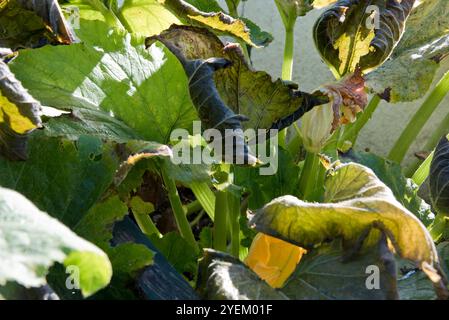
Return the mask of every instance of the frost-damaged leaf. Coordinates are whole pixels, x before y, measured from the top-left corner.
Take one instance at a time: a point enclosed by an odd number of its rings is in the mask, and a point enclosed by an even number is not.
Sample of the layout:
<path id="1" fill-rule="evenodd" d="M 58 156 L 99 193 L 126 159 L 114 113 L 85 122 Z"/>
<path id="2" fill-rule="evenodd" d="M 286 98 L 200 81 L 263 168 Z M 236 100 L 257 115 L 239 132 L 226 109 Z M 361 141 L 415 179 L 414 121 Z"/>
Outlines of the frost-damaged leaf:
<path id="1" fill-rule="evenodd" d="M 271 34 L 260 29 L 260 27 L 250 20 L 244 17 L 237 17 L 243 21 L 246 26 L 249 30 L 252 38 L 255 43 L 259 43 L 263 46 L 266 46 L 272 42 L 274 38 Z M 225 12 L 220 6 L 217 1 L 213 0 L 188 0 L 186 1 L 201 11 L 206 12 Z M 238 3 L 233 5 L 237 7 Z M 240 2 L 240 0 L 237 1 Z"/>
<path id="2" fill-rule="evenodd" d="M 191 99 L 197 110 L 202 123 L 206 129 L 218 129 L 221 133 L 223 138 L 212 141 L 216 146 L 221 143 L 221 150 L 224 150 L 223 155 L 223 160 L 227 162 L 254 165 L 258 164 L 259 160 L 250 153 L 245 139 L 241 122 L 247 120 L 246 116 L 236 114 L 223 102 L 215 85 L 214 78 L 214 73 L 218 70 L 228 67 L 231 61 L 221 58 L 211 58 L 204 60 L 197 59 L 193 60 L 186 58 L 180 50 L 169 42 L 165 42 L 166 47 L 176 56 L 183 66 L 186 73 L 189 79 L 189 89 Z M 226 152 L 225 148 L 231 146 L 226 146 L 225 140 L 232 136 L 233 145 L 232 143 L 233 152 Z M 154 42 L 151 46 L 155 46 Z"/>
<path id="3" fill-rule="evenodd" d="M 241 262 L 237 259 L 229 255 L 208 249 L 204 250 L 204 256 L 200 262 L 200 266 L 198 278 L 198 288 L 203 298 L 213 300 L 289 300 L 286 296 L 280 292 L 272 288 L 249 269 Z"/>
<path id="4" fill-rule="evenodd" d="M 232 17 L 221 12 L 209 12 L 209 13 L 200 11 L 190 4 L 181 0 L 157 0 L 165 6 L 185 24 L 195 26 L 208 28 L 209 29 L 220 35 L 226 35 L 235 37 L 241 39 L 251 46 L 258 47 L 262 47 L 268 45 L 269 39 L 258 36 L 254 37 L 251 31 L 242 20 L 233 18 Z"/>
<path id="5" fill-rule="evenodd" d="M 75 38 L 61 11 L 57 0 L 3 0 L 0 4 L 0 14 L 1 18 L 0 27 L 0 46 L 9 47 L 15 49 L 26 47 L 35 47 L 47 44 L 69 44 L 74 42 Z"/>
<path id="6" fill-rule="evenodd" d="M 429 176 L 429 183 L 432 205 L 438 214 L 449 215 L 449 137 L 443 136 L 436 148 L 434 156 L 431 164 Z"/>
<path id="7" fill-rule="evenodd" d="M 14 159 L 26 159 L 26 153 L 27 134 L 37 128 L 41 125 L 41 120 L 38 114 L 41 108 L 40 103 L 33 98 L 11 72 L 8 67 L 4 62 L 0 61 L 0 152 Z"/>
<path id="8" fill-rule="evenodd" d="M 438 70 L 445 64 L 439 64 L 449 53 L 449 23 L 447 17 L 449 13 L 449 2 L 445 0 L 426 0 L 413 10 L 407 22 L 407 27 L 403 37 L 394 51 L 390 60 L 378 69 L 366 76 L 368 86 L 372 92 L 379 94 L 386 100 L 391 102 L 410 101 L 420 98 L 428 91 Z"/>
<path id="9" fill-rule="evenodd" d="M 296 270 L 281 290 L 285 294 L 291 299 L 300 300 L 352 300 L 357 299 L 366 300 L 397 299 L 396 270 L 394 256 L 388 249 L 385 237 L 383 237 L 378 244 L 369 249 L 365 254 L 356 256 L 350 260 L 345 260 L 342 256 L 343 249 L 341 241 L 337 240 L 311 250 L 303 256 Z M 367 285 L 373 285 L 375 281 L 369 278 L 374 274 L 379 277 L 378 287 L 374 290 L 370 289 Z"/>
<path id="10" fill-rule="evenodd" d="M 434 215 L 431 210 L 430 205 L 418 196 L 418 187 L 412 180 L 407 178 L 403 175 L 401 166 L 398 164 L 389 160 L 368 152 L 356 152 L 352 150 L 350 152 L 340 155 L 339 159 L 344 162 L 355 162 L 365 166 L 371 169 L 379 179 L 389 187 L 398 201 L 411 212 L 413 213 L 427 226 L 431 223 Z"/>
<path id="11" fill-rule="evenodd" d="M 182 26 L 172 26 L 169 30 L 165 31 L 160 35 L 146 39 L 148 45 L 157 40 L 174 49 L 179 50 L 183 57 L 190 60 L 217 58 L 223 58 L 233 63 L 222 69 L 216 70 L 214 77 L 216 87 L 223 102 L 232 109 L 234 113 L 244 115 L 250 119 L 242 123 L 244 128 L 259 129 L 281 129 L 288 126 L 316 105 L 327 102 L 327 97 L 323 94 L 312 95 L 295 90 L 279 79 L 273 82 L 270 75 L 265 72 L 252 70 L 246 63 L 238 46 L 232 45 L 224 46 L 218 37 L 205 29 Z"/>
<path id="12" fill-rule="evenodd" d="M 144 140 L 166 143 L 170 140 L 171 131 L 175 128 L 191 129 L 193 120 L 197 119 L 197 114 L 190 99 L 188 89 L 188 81 L 180 63 L 168 50 L 154 45 L 147 51 L 143 45 L 134 45 L 130 34 L 120 31 L 108 32 L 104 23 L 97 21 L 84 21 L 97 32 L 92 34 L 89 43 L 74 44 L 70 46 L 47 47 L 22 52 L 9 66 L 15 74 L 41 103 L 58 109 L 74 111 L 75 116 L 79 110 L 83 117 L 97 119 L 101 116 L 119 120 L 134 131 L 134 135 Z M 91 45 L 95 41 L 95 46 Z M 124 130 L 122 125 L 120 130 Z"/>
<path id="13" fill-rule="evenodd" d="M 0 232 L 1 236 L 0 247 L 0 286 L 5 285 L 9 281 L 14 281 L 26 287 L 36 287 L 46 284 L 45 277 L 50 266 L 57 262 L 63 263 L 67 267 L 77 267 L 80 275 L 80 286 L 84 296 L 89 296 L 108 284 L 112 275 L 111 263 L 105 253 L 95 246 L 79 237 L 68 228 L 38 209 L 28 200 L 17 192 L 8 189 L 0 188 Z"/>
<path id="14" fill-rule="evenodd" d="M 358 65 L 363 72 L 367 72 L 382 64 L 391 54 L 401 37 L 404 30 L 406 20 L 412 9 L 415 0 L 341 0 L 325 11 L 317 21 L 314 28 L 314 35 L 315 43 L 321 55 L 330 67 L 335 76 L 339 78 L 355 70 Z M 376 25 L 378 19 L 379 25 Z"/>
<path id="15" fill-rule="evenodd" d="M 355 163 L 351 163 L 338 166 L 330 172 L 325 181 L 325 188 L 324 203 L 308 203 L 291 196 L 277 198 L 256 213 L 249 222 L 259 231 L 292 243 L 307 249 L 311 249 L 324 242 L 339 238 L 343 239 L 343 246 L 348 256 L 361 249 L 369 248 L 378 243 L 380 235 L 384 233 L 388 238 L 390 246 L 398 256 L 412 261 L 427 274 L 434 284 L 437 294 L 441 297 L 449 296 L 446 286 L 446 280 L 440 269 L 437 253 L 432 239 L 422 223 L 396 200 L 391 190 L 377 178 L 370 169 Z"/>

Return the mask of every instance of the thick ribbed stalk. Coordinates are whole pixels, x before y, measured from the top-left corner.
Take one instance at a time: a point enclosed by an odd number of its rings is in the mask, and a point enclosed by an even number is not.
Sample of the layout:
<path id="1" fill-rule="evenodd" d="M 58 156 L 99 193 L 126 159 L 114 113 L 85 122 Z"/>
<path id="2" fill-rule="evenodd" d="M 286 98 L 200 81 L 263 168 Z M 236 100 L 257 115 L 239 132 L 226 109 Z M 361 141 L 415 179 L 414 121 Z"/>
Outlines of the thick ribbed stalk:
<path id="1" fill-rule="evenodd" d="M 285 39 L 285 43 L 283 60 L 282 71 L 282 79 L 284 80 L 291 81 L 292 79 L 293 70 L 294 52 L 294 26 L 290 26 L 292 27 L 286 28 Z"/>
<path id="2" fill-rule="evenodd" d="M 152 220 L 148 214 L 143 214 L 135 213 L 134 211 L 134 217 L 138 225 L 141 230 L 145 235 L 150 236 L 154 234 L 156 234 L 159 238 L 163 236 L 161 234 L 159 231 Z"/>
<path id="3" fill-rule="evenodd" d="M 432 134 L 428 140 L 427 140 L 426 144 L 423 149 L 425 151 L 429 151 L 434 149 L 438 143 L 441 138 L 449 133 L 449 111 L 436 130 L 434 130 Z M 420 166 L 423 160 L 415 159 L 407 168 L 405 171 L 406 176 L 410 176 L 414 174 L 414 173 Z"/>
<path id="4" fill-rule="evenodd" d="M 228 205 L 228 201 L 227 192 L 219 190 L 216 194 L 215 209 L 214 231 L 213 236 L 213 241 L 214 249 L 219 251 L 226 252 L 227 248 L 227 227 Z"/>
<path id="5" fill-rule="evenodd" d="M 444 98 L 449 90 L 449 72 L 447 72 L 427 98 L 403 131 L 401 135 L 391 150 L 388 157 L 392 160 L 398 163 L 401 163 L 410 147 L 422 129 L 438 106 Z"/>
<path id="6" fill-rule="evenodd" d="M 176 185 L 175 181 L 169 177 L 166 171 L 167 170 L 164 166 L 161 171 L 164 184 L 167 190 L 168 196 L 177 225 L 180 233 L 183 238 L 199 253 L 199 248 L 194 236 L 188 220 L 187 219 Z"/>
<path id="7" fill-rule="evenodd" d="M 426 180 L 430 172 L 430 167 L 434 156 L 434 152 L 432 152 L 413 174 L 412 179 L 415 183 L 419 186 Z"/>
<path id="8" fill-rule="evenodd" d="M 192 182 L 189 186 L 193 193 L 194 193 L 195 197 L 209 216 L 213 222 L 214 221 L 215 201 L 216 201 L 214 192 L 210 188 L 208 184 L 204 182 Z"/>
<path id="9" fill-rule="evenodd" d="M 320 189 L 324 181 L 325 170 L 324 169 L 320 162 L 319 156 L 316 154 L 307 151 L 304 165 L 301 174 L 299 185 L 299 192 L 302 199 L 308 201 L 319 201 L 321 197 Z"/>

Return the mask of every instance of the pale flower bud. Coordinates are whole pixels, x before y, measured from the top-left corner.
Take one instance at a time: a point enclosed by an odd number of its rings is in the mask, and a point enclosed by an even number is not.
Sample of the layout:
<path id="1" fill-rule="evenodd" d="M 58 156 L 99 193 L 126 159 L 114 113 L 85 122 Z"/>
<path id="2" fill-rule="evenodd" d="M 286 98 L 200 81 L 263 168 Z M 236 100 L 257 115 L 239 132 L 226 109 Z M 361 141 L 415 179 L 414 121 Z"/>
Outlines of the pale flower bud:
<path id="1" fill-rule="evenodd" d="M 302 117 L 301 122 L 300 132 L 302 137 L 304 146 L 307 151 L 313 153 L 319 153 L 326 143 L 330 137 L 332 132 L 332 125 L 334 117 L 332 106 L 332 102 L 330 103 L 314 107 L 311 111 L 308 112 Z"/>

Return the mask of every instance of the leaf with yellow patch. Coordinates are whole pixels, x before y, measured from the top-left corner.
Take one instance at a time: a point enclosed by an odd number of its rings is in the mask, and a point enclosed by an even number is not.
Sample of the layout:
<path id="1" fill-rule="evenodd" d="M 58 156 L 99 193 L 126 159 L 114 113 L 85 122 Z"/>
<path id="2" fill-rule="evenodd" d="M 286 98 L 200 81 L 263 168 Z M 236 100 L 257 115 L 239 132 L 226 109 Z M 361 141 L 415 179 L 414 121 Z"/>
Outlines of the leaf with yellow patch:
<path id="1" fill-rule="evenodd" d="M 41 121 L 38 113 L 41 107 L 40 103 L 33 98 L 11 72 L 8 67 L 4 62 L 0 61 L 0 152 L 14 159 L 22 159 L 26 158 L 26 135 L 41 125 Z"/>

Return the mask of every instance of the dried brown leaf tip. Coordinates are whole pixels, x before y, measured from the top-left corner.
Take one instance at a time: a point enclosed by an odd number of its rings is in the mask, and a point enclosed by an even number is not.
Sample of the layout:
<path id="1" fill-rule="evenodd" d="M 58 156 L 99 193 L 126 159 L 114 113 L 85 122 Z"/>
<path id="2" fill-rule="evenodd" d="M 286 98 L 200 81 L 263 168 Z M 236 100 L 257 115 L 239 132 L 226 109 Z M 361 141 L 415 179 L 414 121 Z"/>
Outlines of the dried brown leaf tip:
<path id="1" fill-rule="evenodd" d="M 364 110 L 368 102 L 368 97 L 365 88 L 365 81 L 360 68 L 357 68 L 354 73 L 347 75 L 335 84 L 325 85 L 322 91 L 328 95 L 331 101 L 334 114 L 334 120 L 332 126 L 332 131 L 338 128 L 339 125 L 355 122 L 357 113 L 358 113 Z"/>

